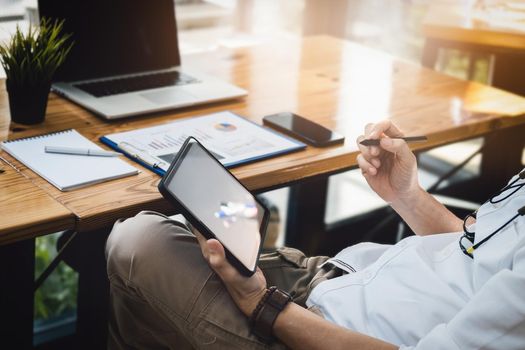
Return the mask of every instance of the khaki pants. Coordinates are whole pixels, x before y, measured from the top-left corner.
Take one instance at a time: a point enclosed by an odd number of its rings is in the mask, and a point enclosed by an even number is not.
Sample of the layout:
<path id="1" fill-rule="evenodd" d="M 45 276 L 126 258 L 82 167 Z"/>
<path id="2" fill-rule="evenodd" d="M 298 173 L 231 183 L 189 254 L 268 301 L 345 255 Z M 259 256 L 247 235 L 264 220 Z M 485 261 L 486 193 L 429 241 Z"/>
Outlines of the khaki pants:
<path id="1" fill-rule="evenodd" d="M 109 349 L 284 349 L 284 345 L 277 342 L 269 346 L 262 343 L 250 333 L 248 319 L 234 304 L 219 278 L 212 271 L 203 258 L 196 239 L 183 224 L 156 212 L 141 212 L 135 217 L 116 223 L 106 245 L 107 267 L 111 290 Z M 320 282 L 341 274 L 341 270 L 328 266 L 318 268 L 328 257 L 306 257 L 299 250 L 283 248 L 271 253 L 262 255 L 259 264 L 269 285 L 275 285 L 295 295 L 295 302 L 303 306 L 311 290 Z"/>

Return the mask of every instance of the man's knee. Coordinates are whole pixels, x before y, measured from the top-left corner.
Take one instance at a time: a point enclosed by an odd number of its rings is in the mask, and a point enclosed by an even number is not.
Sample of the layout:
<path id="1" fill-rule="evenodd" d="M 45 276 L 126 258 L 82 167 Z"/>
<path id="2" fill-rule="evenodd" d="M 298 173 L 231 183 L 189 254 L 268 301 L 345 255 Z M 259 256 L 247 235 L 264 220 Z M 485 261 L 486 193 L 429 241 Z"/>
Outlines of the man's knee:
<path id="1" fill-rule="evenodd" d="M 106 253 L 108 273 L 109 277 L 116 274 L 129 280 L 133 277 L 132 273 L 137 271 L 138 266 L 155 262 L 155 257 L 164 256 L 167 254 L 166 250 L 168 246 L 173 246 L 173 241 L 175 236 L 186 236 L 185 239 L 194 240 L 191 234 L 183 224 L 158 213 L 144 211 L 131 218 L 116 222 L 108 239 L 106 245 Z"/>
<path id="2" fill-rule="evenodd" d="M 147 303 L 159 312 L 178 324 L 184 320 L 189 320 L 198 298 L 204 296 L 203 300 L 208 302 L 222 285 L 215 278 L 210 288 L 210 279 L 213 273 L 204 259 L 196 237 L 187 230 L 181 223 L 156 213 L 146 212 L 121 222 L 117 222 L 108 239 L 106 248 L 108 276 L 112 286 L 113 297 L 118 298 L 121 293 L 126 293 Z"/>

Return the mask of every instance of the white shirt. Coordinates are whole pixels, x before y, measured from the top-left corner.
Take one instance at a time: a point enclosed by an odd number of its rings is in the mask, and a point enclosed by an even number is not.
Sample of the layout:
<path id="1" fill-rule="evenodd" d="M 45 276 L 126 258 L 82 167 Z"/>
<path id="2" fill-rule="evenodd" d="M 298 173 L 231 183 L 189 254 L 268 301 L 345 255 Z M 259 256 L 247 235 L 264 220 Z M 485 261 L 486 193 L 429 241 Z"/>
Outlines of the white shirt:
<path id="1" fill-rule="evenodd" d="M 458 241 L 462 233 L 452 233 L 409 237 L 392 246 L 369 243 L 362 243 L 345 249 L 329 261 L 351 273 L 320 283 L 312 292 L 307 302 L 307 306 L 317 306 L 328 320 L 345 327 L 396 344 L 402 349 L 525 349 L 525 216 L 520 216 L 476 250 L 472 259 L 463 254 L 459 247 Z M 475 231 L 475 244 L 487 236 L 517 214 L 517 210 L 525 205 L 525 186 L 509 198 L 497 204 L 485 203 L 478 211 L 476 223 L 469 228 Z M 508 190 L 497 198 L 502 198 L 513 190 Z M 516 184 L 525 182 L 520 179 Z"/>

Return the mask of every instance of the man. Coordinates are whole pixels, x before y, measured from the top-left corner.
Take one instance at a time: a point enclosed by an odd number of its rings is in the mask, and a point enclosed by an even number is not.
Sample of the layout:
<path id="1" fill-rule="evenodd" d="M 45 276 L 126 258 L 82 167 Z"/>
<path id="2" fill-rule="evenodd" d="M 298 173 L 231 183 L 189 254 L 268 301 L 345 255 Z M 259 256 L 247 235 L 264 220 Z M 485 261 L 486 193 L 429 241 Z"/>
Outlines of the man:
<path id="1" fill-rule="evenodd" d="M 223 246 L 216 240 L 206 240 L 197 233 L 197 238 L 181 224 L 157 213 L 146 212 L 116 224 L 107 244 L 108 272 L 111 283 L 110 349 L 186 348 L 235 349 L 398 349 L 525 349 L 525 171 L 486 203 L 464 223 L 422 189 L 418 183 L 416 159 L 403 140 L 393 138 L 403 135 L 390 120 L 366 127 L 365 134 L 357 139 L 381 139 L 378 147 L 360 147 L 359 166 L 370 187 L 396 210 L 416 234 L 392 246 L 364 243 L 347 248 L 331 259 L 324 257 L 307 258 L 298 251 L 287 248 L 261 257 L 258 271 L 250 278 L 243 277 L 226 261 Z M 286 292 L 292 293 L 294 301 L 290 302 Z M 278 339 L 268 345 L 271 335 Z"/>

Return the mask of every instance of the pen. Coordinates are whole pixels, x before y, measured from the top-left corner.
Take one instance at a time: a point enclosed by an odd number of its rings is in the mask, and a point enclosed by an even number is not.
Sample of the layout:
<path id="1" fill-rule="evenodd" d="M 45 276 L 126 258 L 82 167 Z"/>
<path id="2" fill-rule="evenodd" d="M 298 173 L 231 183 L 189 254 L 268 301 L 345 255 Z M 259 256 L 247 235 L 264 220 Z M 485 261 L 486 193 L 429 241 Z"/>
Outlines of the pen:
<path id="1" fill-rule="evenodd" d="M 110 151 L 95 149 L 82 148 L 78 148 L 58 146 L 45 146 L 45 152 L 48 153 L 69 154 L 74 155 L 95 156 L 108 157 L 113 157 L 120 156 L 121 153 Z"/>
<path id="2" fill-rule="evenodd" d="M 410 137 L 391 137 L 391 139 L 402 139 L 406 141 L 407 143 L 410 142 L 423 142 L 428 140 L 426 136 L 414 136 Z M 361 140 L 360 144 L 366 146 L 378 146 L 380 143 L 380 139 L 366 139 L 362 141 Z"/>
<path id="3" fill-rule="evenodd" d="M 126 142 L 120 142 L 117 146 L 129 156 L 138 160 L 155 169 L 161 169 L 166 171 L 168 166 L 170 165 L 152 156 L 146 151 L 135 147 Z"/>

